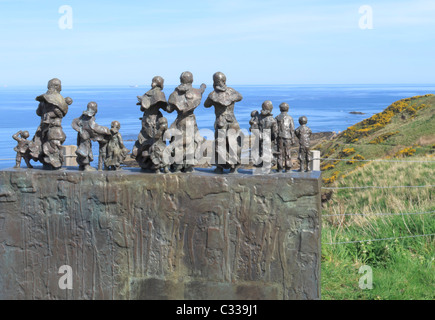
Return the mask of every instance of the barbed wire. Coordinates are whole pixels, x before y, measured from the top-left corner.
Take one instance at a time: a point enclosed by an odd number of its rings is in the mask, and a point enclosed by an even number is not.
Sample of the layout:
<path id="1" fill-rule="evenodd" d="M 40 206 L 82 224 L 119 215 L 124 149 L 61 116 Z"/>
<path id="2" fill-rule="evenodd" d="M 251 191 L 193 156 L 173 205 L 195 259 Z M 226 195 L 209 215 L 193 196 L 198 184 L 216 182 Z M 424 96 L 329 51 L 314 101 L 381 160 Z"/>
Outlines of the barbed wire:
<path id="1" fill-rule="evenodd" d="M 316 158 L 312 160 L 322 160 L 329 161 L 327 160 L 334 161 L 353 161 L 358 162 L 356 161 L 363 162 L 396 162 L 415 163 L 435 163 L 435 161 L 425 160 L 399 160 L 379 159 L 369 159 L 365 160 L 353 159 L 344 159 L 324 158 Z"/>
<path id="2" fill-rule="evenodd" d="M 324 243 L 322 244 L 329 245 L 345 244 L 360 243 L 369 242 L 382 241 L 389 240 L 402 239 L 409 238 L 426 237 L 435 236 L 435 234 L 426 234 L 422 235 L 415 235 L 411 236 L 393 237 L 389 238 L 373 239 L 362 240 L 352 241 L 338 242 Z"/>
<path id="3" fill-rule="evenodd" d="M 428 211 L 430 212 L 426 212 L 406 213 L 372 213 L 368 214 L 360 213 L 352 213 L 338 214 L 334 214 L 322 215 L 322 217 L 326 217 L 345 216 L 379 216 L 398 215 L 416 215 L 431 214 L 435 214 L 435 211 Z"/>
<path id="4" fill-rule="evenodd" d="M 384 189 L 403 188 L 430 188 L 435 187 L 435 185 L 425 185 L 421 186 L 369 186 L 349 187 L 321 187 L 322 189 L 331 190 L 336 190 L 355 189 L 367 189 L 371 188 L 378 189 Z"/>

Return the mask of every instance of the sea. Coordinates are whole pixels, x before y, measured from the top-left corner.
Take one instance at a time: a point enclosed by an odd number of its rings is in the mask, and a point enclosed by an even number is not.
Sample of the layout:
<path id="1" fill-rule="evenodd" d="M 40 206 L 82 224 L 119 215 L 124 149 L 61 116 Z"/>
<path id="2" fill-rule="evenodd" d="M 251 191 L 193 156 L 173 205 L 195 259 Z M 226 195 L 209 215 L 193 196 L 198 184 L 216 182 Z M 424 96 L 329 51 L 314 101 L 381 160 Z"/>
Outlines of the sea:
<path id="1" fill-rule="evenodd" d="M 253 110 L 260 110 L 262 103 L 266 100 L 272 101 L 274 107 L 273 112 L 274 116 L 279 115 L 279 104 L 286 101 L 290 106 L 289 114 L 294 118 L 296 127 L 300 116 L 305 115 L 308 119 L 308 126 L 315 132 L 341 132 L 350 126 L 383 110 L 397 100 L 418 95 L 435 93 L 435 84 L 371 85 L 322 85 L 241 85 L 232 87 L 243 95 L 243 100 L 235 104 L 235 115 L 242 129 L 248 132 L 250 115 Z M 93 101 L 98 103 L 97 123 L 109 127 L 112 121 L 116 120 L 121 123 L 121 133 L 127 148 L 131 150 L 141 128 L 141 119 L 142 113 L 137 103 L 137 96 L 141 96 L 151 88 L 147 86 L 124 85 L 120 86 L 64 86 L 61 94 L 65 97 L 70 97 L 74 100 L 62 122 L 63 129 L 67 137 L 64 145 L 76 144 L 77 134 L 71 127 L 72 120 L 80 116 L 85 109 L 88 102 Z M 20 130 L 28 130 L 32 139 L 41 119 L 36 114 L 38 103 L 35 97 L 46 92 L 46 86 L 1 86 L 0 91 L 0 168 L 13 167 L 16 154 L 13 149 L 17 142 L 11 136 Z M 205 137 L 211 139 L 215 118 L 213 107 L 207 110 L 203 105 L 204 101 L 213 88 L 210 83 L 205 92 L 201 103 L 195 110 L 198 127 Z M 176 119 L 176 111 L 170 114 L 162 111 L 170 124 Z M 163 88 L 167 98 L 174 90 L 176 85 Z M 98 154 L 98 146 L 94 143 L 94 154 Z M 25 167 L 24 160 L 21 165 Z"/>

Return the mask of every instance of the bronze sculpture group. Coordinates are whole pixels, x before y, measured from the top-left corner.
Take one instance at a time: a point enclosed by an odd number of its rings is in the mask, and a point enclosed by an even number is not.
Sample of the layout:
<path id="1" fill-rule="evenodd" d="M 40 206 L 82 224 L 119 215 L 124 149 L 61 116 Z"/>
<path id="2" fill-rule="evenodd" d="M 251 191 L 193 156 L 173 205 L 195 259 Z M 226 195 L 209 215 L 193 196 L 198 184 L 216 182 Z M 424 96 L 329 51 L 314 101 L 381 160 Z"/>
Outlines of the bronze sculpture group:
<path id="1" fill-rule="evenodd" d="M 99 145 L 99 149 L 98 170 L 106 169 L 109 170 L 119 170 L 121 165 L 129 151 L 124 145 L 121 135 L 119 132 L 120 124 L 117 120 L 111 123 L 111 129 L 97 124 L 95 121 L 95 116 L 98 110 L 97 102 L 89 102 L 87 108 L 80 117 L 73 120 L 72 125 L 73 129 L 78 132 L 77 137 L 77 144 L 78 148 L 76 152 L 77 158 L 76 158 L 79 165 L 79 170 L 86 171 L 92 171 L 96 169 L 90 166 L 90 164 L 93 160 L 92 145 L 91 141 L 97 141 Z"/>
<path id="2" fill-rule="evenodd" d="M 164 79 L 158 75 L 152 79 L 151 89 L 142 96 L 138 96 L 138 104 L 143 113 L 141 130 L 130 155 L 144 171 L 157 173 L 182 172 L 191 172 L 196 163 L 197 154 L 205 140 L 199 133 L 194 111 L 200 105 L 206 85 L 202 83 L 199 89 L 193 88 L 193 74 L 187 71 L 181 74 L 179 84 L 167 99 L 163 91 Z M 261 112 L 252 111 L 250 123 L 251 139 L 258 139 L 258 160 L 253 164 L 257 167 L 268 168 L 265 172 L 270 172 L 270 168 L 276 165 L 278 172 L 289 172 L 292 167 L 291 149 L 298 138 L 300 171 L 310 171 L 309 166 L 312 160 L 310 154 L 310 143 L 311 131 L 306 125 L 308 119 L 304 116 L 299 118 L 300 127 L 295 129 L 293 118 L 288 114 L 289 106 L 285 101 L 279 105 L 280 113 L 275 119 L 272 113 L 273 107 L 272 102 L 268 100 L 262 104 Z M 17 153 L 15 168 L 20 168 L 20 163 L 23 158 L 28 168 L 32 168 L 30 160 L 42 162 L 44 169 L 56 170 L 62 167 L 64 160 L 61 148 L 66 136 L 62 129 L 61 123 L 73 101 L 69 98 L 63 98 L 61 94 L 61 80 L 53 79 L 48 82 L 48 91 L 35 99 L 40 102 L 36 112 L 41 118 L 41 122 L 32 140 L 27 140 L 29 133 L 21 130 L 12 136 L 19 143 L 14 149 Z M 229 169 L 229 173 L 235 173 L 240 166 L 243 135 L 234 113 L 235 104 L 243 99 L 242 95 L 234 89 L 226 85 L 226 76 L 219 71 L 213 75 L 213 90 L 208 96 L 204 103 L 205 108 L 215 107 L 215 139 L 213 145 L 213 162 L 216 166 L 215 173 L 222 173 Z M 80 170 L 85 171 L 97 170 L 90 165 L 94 159 L 92 151 L 92 141 L 99 143 L 98 170 L 119 170 L 130 150 L 126 148 L 119 130 L 121 126 L 118 121 L 113 121 L 110 128 L 97 124 L 95 118 L 98 109 L 97 102 L 89 102 L 86 109 L 80 117 L 73 120 L 72 127 L 77 133 L 77 144 L 76 159 Z M 170 126 L 160 110 L 170 113 L 176 111 L 178 116 Z"/>

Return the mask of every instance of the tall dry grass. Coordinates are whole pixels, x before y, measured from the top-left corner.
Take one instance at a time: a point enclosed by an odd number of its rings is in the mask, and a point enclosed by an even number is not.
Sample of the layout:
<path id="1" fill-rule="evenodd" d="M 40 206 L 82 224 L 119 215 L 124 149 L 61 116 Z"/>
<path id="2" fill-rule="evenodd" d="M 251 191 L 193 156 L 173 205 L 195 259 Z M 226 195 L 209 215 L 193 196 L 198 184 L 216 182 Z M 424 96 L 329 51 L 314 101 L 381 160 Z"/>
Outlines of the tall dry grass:
<path id="1" fill-rule="evenodd" d="M 325 206 L 323 211 L 324 215 L 343 215 L 342 219 L 346 219 L 346 223 L 365 224 L 369 218 L 383 218 L 375 213 L 410 213 L 435 211 L 435 175 L 435 157 L 431 156 L 407 158 L 403 160 L 424 161 L 428 162 L 372 162 L 364 163 L 344 178 L 335 183 L 332 187 L 381 187 L 378 188 L 334 190 L 332 198 Z M 350 213 L 364 214 L 364 216 L 344 216 Z M 418 188 L 414 186 L 433 186 Z"/>

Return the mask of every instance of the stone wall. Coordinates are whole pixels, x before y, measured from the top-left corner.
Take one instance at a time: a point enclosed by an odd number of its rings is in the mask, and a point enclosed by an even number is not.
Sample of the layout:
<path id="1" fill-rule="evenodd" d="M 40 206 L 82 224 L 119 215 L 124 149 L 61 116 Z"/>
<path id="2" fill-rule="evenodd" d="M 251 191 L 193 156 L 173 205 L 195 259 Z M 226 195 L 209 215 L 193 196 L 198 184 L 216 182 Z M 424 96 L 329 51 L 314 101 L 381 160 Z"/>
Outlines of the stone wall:
<path id="1" fill-rule="evenodd" d="M 0 171 L 0 299 L 274 299 L 320 299 L 320 172 L 260 175 L 253 175 L 246 171 L 232 175 L 216 175 L 204 169 L 190 174 L 144 174 L 133 168 L 117 172 L 98 172 L 84 173 L 76 170 L 46 171 L 35 169 L 11 169 Z M 59 269 L 64 264 L 72 267 L 72 289 L 60 289 L 59 284 Z"/>

